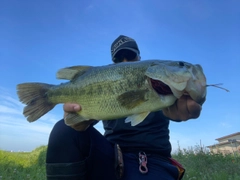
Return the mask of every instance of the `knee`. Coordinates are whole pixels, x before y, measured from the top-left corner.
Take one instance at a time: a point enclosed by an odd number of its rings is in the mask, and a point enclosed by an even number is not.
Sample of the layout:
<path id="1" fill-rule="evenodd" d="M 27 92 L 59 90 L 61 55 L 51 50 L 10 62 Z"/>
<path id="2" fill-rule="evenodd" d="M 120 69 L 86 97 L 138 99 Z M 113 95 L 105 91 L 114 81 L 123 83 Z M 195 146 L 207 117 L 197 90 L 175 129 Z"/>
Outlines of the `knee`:
<path id="1" fill-rule="evenodd" d="M 74 144 L 78 144 L 76 145 L 79 146 L 79 141 L 81 145 L 83 142 L 87 143 L 85 142 L 89 143 L 90 139 L 89 131 L 85 131 L 81 132 L 77 131 L 70 127 L 65 124 L 64 120 L 59 120 L 54 126 L 50 134 L 49 140 L 49 144 L 52 144 L 60 146 L 65 146 Z"/>
<path id="2" fill-rule="evenodd" d="M 76 133 L 74 132 L 75 130 L 65 124 L 63 119 L 59 121 L 54 125 L 54 126 L 50 134 L 50 139 L 51 137 L 55 137 L 55 136 L 59 138 L 63 136 L 66 136 L 68 134 Z"/>
<path id="3" fill-rule="evenodd" d="M 47 162 L 76 162 L 85 159 L 85 157 L 89 154 L 90 144 L 90 136 L 88 132 L 88 131 L 81 132 L 77 131 L 70 127 L 65 124 L 63 120 L 61 120 L 55 124 L 52 130 L 49 138 L 47 154 Z"/>

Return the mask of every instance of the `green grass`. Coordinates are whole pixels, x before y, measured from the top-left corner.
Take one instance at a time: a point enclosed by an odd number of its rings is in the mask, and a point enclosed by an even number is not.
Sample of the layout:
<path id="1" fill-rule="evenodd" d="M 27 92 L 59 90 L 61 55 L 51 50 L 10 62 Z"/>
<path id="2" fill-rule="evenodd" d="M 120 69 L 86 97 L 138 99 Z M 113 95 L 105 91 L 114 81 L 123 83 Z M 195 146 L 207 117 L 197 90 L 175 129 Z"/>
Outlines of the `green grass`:
<path id="1" fill-rule="evenodd" d="M 172 156 L 177 160 L 185 167 L 186 171 L 185 175 L 183 179 L 186 180 L 240 180 L 240 158 L 239 154 L 234 154 L 236 155 L 231 154 L 227 155 L 219 154 L 213 154 L 208 151 L 203 147 L 197 145 L 193 148 L 187 149 L 183 149 L 183 150 L 179 148 L 177 152 Z"/>
<path id="2" fill-rule="evenodd" d="M 0 150 L 0 180 L 26 180 L 24 179 L 31 180 L 42 180 L 46 179 L 45 176 L 45 162 L 46 150 L 46 146 L 42 146 L 37 148 L 31 152 L 8 152 Z"/>
<path id="3" fill-rule="evenodd" d="M 181 163 L 186 169 L 184 180 L 240 180 L 240 158 L 239 154 L 234 156 L 230 155 L 223 156 L 222 154 L 212 154 L 203 148 L 199 146 L 195 146 L 194 148 L 188 149 L 178 149 L 178 151 L 173 154 L 173 157 Z M 27 179 L 36 180 L 45 180 L 45 166 L 46 146 L 42 146 L 37 148 L 31 152 L 12 152 L 0 151 L 0 180 L 29 180 Z"/>

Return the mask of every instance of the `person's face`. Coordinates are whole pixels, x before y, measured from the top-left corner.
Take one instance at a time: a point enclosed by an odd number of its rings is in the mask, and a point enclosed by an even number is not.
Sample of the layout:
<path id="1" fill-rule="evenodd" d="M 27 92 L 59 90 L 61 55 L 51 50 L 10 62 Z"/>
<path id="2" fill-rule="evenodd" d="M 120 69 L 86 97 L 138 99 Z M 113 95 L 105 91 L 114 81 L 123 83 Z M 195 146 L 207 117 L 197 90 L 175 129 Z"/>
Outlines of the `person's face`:
<path id="1" fill-rule="evenodd" d="M 122 49 L 124 50 L 120 50 L 116 55 L 114 59 L 114 61 L 115 63 L 124 62 L 139 61 L 140 59 L 140 55 L 137 53 L 133 51 L 126 49 Z"/>
<path id="2" fill-rule="evenodd" d="M 141 58 L 140 55 L 137 54 L 135 58 L 131 60 L 127 60 L 125 57 L 124 60 L 121 62 L 129 62 L 140 61 Z"/>

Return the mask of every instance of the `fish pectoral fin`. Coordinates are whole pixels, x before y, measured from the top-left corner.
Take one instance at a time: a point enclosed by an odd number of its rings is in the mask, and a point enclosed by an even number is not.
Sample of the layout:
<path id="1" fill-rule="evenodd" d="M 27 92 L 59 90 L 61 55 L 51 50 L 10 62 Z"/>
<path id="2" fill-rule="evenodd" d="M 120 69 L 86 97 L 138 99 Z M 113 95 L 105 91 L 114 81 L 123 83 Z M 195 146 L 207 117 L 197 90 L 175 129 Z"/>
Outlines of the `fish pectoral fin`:
<path id="1" fill-rule="evenodd" d="M 117 100 L 120 104 L 122 106 L 128 109 L 133 109 L 135 107 L 148 100 L 145 95 L 148 91 L 147 89 L 145 90 L 136 90 L 128 91 L 118 96 Z"/>
<path id="2" fill-rule="evenodd" d="M 142 122 L 148 115 L 150 112 L 146 112 L 139 114 L 135 114 L 130 116 L 125 119 L 125 123 L 127 123 L 131 122 L 131 126 L 135 126 Z"/>
<path id="3" fill-rule="evenodd" d="M 70 80 L 75 79 L 73 78 L 77 75 L 79 75 L 79 76 L 85 73 L 88 69 L 92 68 L 92 66 L 74 66 L 65 68 L 59 70 L 56 75 L 57 79 L 63 79 Z"/>
<path id="4" fill-rule="evenodd" d="M 89 120 L 85 118 L 80 115 L 81 114 L 75 113 L 71 113 L 67 114 L 64 118 L 65 124 L 69 126 L 82 122 L 87 120 Z"/>

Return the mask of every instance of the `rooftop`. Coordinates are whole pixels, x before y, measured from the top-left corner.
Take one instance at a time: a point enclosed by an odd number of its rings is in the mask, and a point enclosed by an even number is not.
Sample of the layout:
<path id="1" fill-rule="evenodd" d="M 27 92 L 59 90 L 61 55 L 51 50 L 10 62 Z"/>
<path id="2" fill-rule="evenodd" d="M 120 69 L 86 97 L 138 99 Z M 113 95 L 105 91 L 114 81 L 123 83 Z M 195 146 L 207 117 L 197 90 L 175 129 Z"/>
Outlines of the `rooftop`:
<path id="1" fill-rule="evenodd" d="M 225 136 L 218 138 L 215 140 L 220 140 L 232 137 L 238 135 L 240 135 L 240 132 L 236 132 L 238 133 L 235 133 Z"/>

